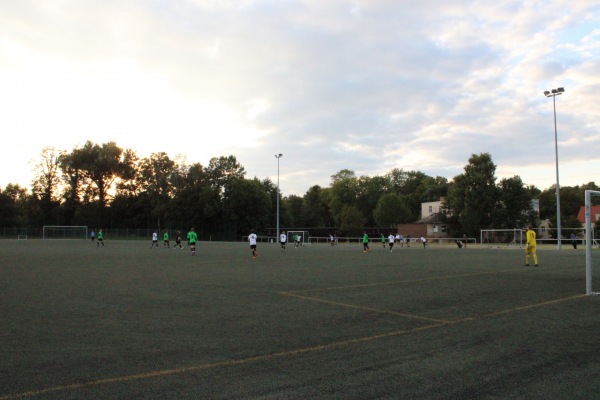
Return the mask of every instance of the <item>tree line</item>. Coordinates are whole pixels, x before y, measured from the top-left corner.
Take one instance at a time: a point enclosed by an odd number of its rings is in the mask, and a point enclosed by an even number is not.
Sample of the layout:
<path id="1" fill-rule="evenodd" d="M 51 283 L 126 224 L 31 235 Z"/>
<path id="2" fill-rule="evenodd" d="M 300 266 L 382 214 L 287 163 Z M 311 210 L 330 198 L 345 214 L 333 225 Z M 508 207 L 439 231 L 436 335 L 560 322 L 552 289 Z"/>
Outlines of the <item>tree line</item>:
<path id="1" fill-rule="evenodd" d="M 120 148 L 115 142 L 99 144 L 90 141 L 69 151 L 47 147 L 42 150 L 30 190 L 17 184 L 9 184 L 0 190 L 0 227 L 39 227 L 43 225 L 84 225 L 101 228 L 166 228 L 186 230 L 193 226 L 200 230 L 202 238 L 234 240 L 254 229 L 258 234 L 266 234 L 276 223 L 277 196 L 280 200 L 280 225 L 287 228 L 334 231 L 341 236 L 356 236 L 366 227 L 387 228 L 421 219 L 421 203 L 445 199 L 440 218 L 452 227 L 452 234 L 478 237 L 480 229 L 505 229 L 520 228 L 529 223 L 537 224 L 538 219 L 547 219 L 556 224 L 556 199 L 554 186 L 542 191 L 534 186 L 524 184 L 519 176 L 497 180 L 495 173 L 496 167 L 489 153 L 473 154 L 461 174 L 449 181 L 443 177 L 432 177 L 422 172 L 395 168 L 381 176 L 357 176 L 352 170 L 344 169 L 331 176 L 330 187 L 311 186 L 303 196 L 296 195 L 282 196 L 271 179 L 247 178 L 245 169 L 233 155 L 212 158 L 206 166 L 196 162 L 188 166 L 184 160 L 172 159 L 163 151 L 141 159 L 133 150 Z M 577 216 L 586 189 L 599 190 L 594 182 L 579 186 L 561 188 L 561 223 L 563 227 L 580 227 Z M 539 199 L 539 215 L 532 207 L 532 199 Z"/>

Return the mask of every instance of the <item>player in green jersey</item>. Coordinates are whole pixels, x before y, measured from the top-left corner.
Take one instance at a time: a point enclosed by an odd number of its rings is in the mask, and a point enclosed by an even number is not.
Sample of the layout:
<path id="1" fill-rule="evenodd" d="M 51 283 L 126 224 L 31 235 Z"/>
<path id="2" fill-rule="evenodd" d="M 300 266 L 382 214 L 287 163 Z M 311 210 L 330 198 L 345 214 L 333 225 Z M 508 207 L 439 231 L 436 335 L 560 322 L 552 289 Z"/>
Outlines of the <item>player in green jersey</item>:
<path id="1" fill-rule="evenodd" d="M 188 234 L 188 239 L 192 256 L 195 256 L 196 254 L 196 241 L 198 240 L 197 233 L 196 233 L 194 228 L 191 228 L 191 230 Z"/>

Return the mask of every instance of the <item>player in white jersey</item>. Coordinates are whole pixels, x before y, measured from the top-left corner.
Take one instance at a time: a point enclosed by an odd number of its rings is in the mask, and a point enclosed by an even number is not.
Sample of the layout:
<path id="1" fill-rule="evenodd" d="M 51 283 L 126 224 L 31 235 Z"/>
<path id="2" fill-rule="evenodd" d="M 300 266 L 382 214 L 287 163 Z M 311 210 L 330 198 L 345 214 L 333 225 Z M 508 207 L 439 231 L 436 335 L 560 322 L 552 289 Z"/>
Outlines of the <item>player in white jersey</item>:
<path id="1" fill-rule="evenodd" d="M 250 243 L 250 248 L 252 252 L 253 259 L 255 259 L 257 254 L 257 236 L 255 232 L 253 231 L 251 231 L 251 233 L 248 237 L 249 245 Z"/>
<path id="2" fill-rule="evenodd" d="M 282 251 L 285 251 L 286 248 L 287 236 L 284 230 L 280 235 L 280 242 Z"/>
<path id="3" fill-rule="evenodd" d="M 388 240 L 390 252 L 393 252 L 393 248 L 395 240 L 395 235 L 392 233 L 390 233 L 389 237 L 388 235 Z"/>

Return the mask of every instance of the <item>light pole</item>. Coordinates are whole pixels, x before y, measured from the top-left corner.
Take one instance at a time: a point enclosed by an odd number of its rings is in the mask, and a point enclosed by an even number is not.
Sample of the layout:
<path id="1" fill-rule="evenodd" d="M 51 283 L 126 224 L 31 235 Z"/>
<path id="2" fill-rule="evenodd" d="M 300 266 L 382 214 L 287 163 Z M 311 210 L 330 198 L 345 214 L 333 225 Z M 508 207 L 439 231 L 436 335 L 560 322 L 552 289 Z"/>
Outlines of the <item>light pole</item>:
<path id="1" fill-rule="evenodd" d="M 558 151 L 557 138 L 557 133 L 556 110 L 556 96 L 561 95 L 565 91 L 563 87 L 559 87 L 550 91 L 544 91 L 544 96 L 553 98 L 554 120 L 555 146 L 556 172 L 556 193 L 557 215 L 557 228 L 558 250 L 561 250 L 561 232 L 560 209 L 560 196 L 559 173 Z"/>
<path id="2" fill-rule="evenodd" d="M 279 239 L 279 220 L 280 222 L 279 214 L 280 208 L 279 204 L 280 200 L 279 199 L 280 195 L 279 184 L 279 159 L 284 155 L 280 153 L 275 155 L 277 159 L 277 196 L 276 203 L 277 201 L 276 220 L 276 243 Z"/>

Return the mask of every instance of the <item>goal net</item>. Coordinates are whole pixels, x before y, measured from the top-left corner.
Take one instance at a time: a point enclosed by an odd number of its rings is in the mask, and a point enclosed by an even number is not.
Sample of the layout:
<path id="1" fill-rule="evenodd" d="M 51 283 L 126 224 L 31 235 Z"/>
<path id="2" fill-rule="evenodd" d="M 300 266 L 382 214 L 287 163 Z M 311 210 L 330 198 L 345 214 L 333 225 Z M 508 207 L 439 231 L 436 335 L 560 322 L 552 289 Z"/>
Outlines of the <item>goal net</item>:
<path id="1" fill-rule="evenodd" d="M 88 230 L 87 226 L 62 226 L 45 225 L 43 228 L 43 239 L 83 239 L 85 240 L 88 236 Z"/>
<path id="2" fill-rule="evenodd" d="M 600 295 L 598 291 L 593 292 L 594 268 L 594 259 L 592 249 L 599 246 L 595 234 L 600 223 L 600 206 L 593 206 L 594 201 L 597 205 L 599 203 L 600 191 L 585 190 L 585 211 L 586 263 L 586 293 L 589 295 Z M 596 267 L 598 264 L 598 254 L 596 254 Z"/>
<path id="3" fill-rule="evenodd" d="M 480 231 L 480 242 L 484 245 L 488 245 L 492 248 L 508 247 L 521 248 L 524 244 L 523 231 L 520 229 L 486 229 Z"/>
<path id="4" fill-rule="evenodd" d="M 310 243 L 309 240 L 309 232 L 307 231 L 287 231 L 287 237 L 288 243 L 292 243 L 296 241 L 296 237 L 299 241 L 300 245 L 304 246 L 306 243 Z"/>

